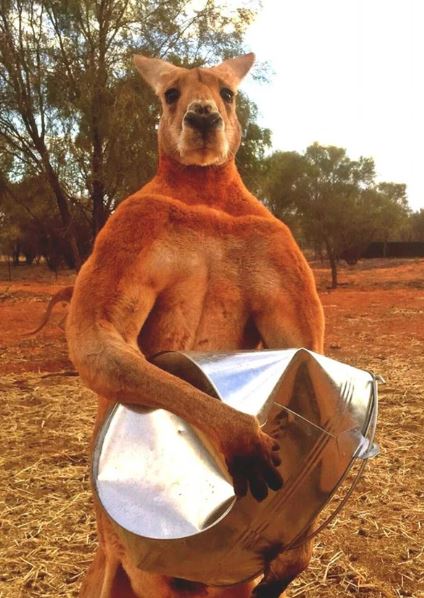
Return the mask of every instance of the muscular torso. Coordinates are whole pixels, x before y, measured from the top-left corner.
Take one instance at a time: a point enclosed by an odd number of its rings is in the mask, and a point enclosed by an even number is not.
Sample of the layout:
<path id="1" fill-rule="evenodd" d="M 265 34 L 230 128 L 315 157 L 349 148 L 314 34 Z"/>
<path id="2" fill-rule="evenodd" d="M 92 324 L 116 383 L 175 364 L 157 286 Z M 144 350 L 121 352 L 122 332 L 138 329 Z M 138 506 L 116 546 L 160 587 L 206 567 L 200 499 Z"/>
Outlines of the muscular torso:
<path id="1" fill-rule="evenodd" d="M 198 230 L 194 233 L 188 232 L 175 232 L 173 247 L 168 244 L 159 244 L 158 269 L 164 261 L 169 269 L 169 285 L 160 292 L 139 336 L 139 345 L 144 354 L 149 356 L 161 350 L 198 350 L 202 351 L 247 349 L 257 347 L 260 338 L 252 317 L 252 301 L 256 278 L 266 275 L 259 272 L 266 269 L 248 241 L 255 237 L 251 224 L 241 221 L 232 231 L 218 238 L 212 236 L 210 231 Z M 244 226 L 242 240 L 237 233 L 237 228 Z"/>
<path id="2" fill-rule="evenodd" d="M 94 252 L 78 277 L 69 320 L 70 326 L 79 330 L 73 336 L 75 350 L 79 351 L 80 342 L 84 342 L 86 328 L 105 326 L 134 349 L 140 350 L 148 358 L 161 351 L 172 350 L 227 351 L 256 348 L 260 343 L 266 348 L 306 347 L 320 352 L 322 339 L 321 308 L 310 269 L 287 228 L 271 216 L 245 215 L 237 216 L 204 206 L 188 206 L 178 201 L 159 196 L 145 197 L 136 196 L 124 202 L 99 235 Z"/>
<path id="3" fill-rule="evenodd" d="M 207 351 L 248 349 L 257 347 L 262 338 L 257 324 L 261 313 L 276 310 L 275 302 L 286 296 L 286 308 L 299 312 L 290 315 L 297 321 L 299 329 L 298 338 L 287 338 L 287 344 L 308 346 L 312 343 L 307 331 L 302 333 L 302 297 L 315 292 L 309 268 L 286 227 L 273 218 L 254 215 L 233 216 L 205 206 L 187 206 L 175 200 L 151 198 L 143 200 L 126 211 L 124 206 L 114 228 L 113 224 L 102 241 L 108 254 L 119 255 L 115 246 L 119 236 L 119 218 L 131 221 L 133 240 L 127 245 L 131 255 L 124 254 L 121 259 L 125 266 L 116 265 L 116 272 L 105 273 L 108 294 L 116 285 L 114 324 L 132 343 L 135 339 L 142 352 L 148 357 L 162 350 L 196 350 Z M 103 257 L 94 251 L 93 264 L 97 269 L 112 259 Z M 279 308 L 277 317 L 283 317 L 285 308 Z M 279 341 L 280 347 L 284 347 L 284 334 Z M 104 297 L 98 297 L 96 304 L 104 302 Z"/>

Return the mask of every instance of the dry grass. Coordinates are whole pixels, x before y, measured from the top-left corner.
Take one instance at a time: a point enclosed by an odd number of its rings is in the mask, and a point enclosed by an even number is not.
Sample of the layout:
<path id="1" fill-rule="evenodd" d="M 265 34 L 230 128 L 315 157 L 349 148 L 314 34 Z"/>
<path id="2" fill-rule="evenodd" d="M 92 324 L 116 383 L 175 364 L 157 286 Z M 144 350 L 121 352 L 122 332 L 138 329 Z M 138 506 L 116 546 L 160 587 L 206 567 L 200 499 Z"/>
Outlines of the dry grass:
<path id="1" fill-rule="evenodd" d="M 76 596 L 81 574 L 87 568 L 95 542 L 94 521 L 92 513 L 88 477 L 87 447 L 93 418 L 94 402 L 89 392 L 81 389 L 77 379 L 43 378 L 35 373 L 17 377 L 10 375 L 3 377 L 0 388 L 2 397 L 1 474 L 1 486 L 4 492 L 0 505 L 1 536 L 0 567 L 1 572 L 0 595 L 5 598 L 68 596 Z"/>
<path id="2" fill-rule="evenodd" d="M 411 295 L 394 296 L 391 281 L 399 278 L 399 271 L 387 272 L 387 285 L 374 307 L 366 292 L 374 287 L 375 273 L 361 270 L 351 287 L 323 297 L 328 319 L 328 353 L 338 359 L 381 373 L 388 383 L 380 389 L 380 415 L 378 433 L 381 455 L 367 467 L 365 475 L 347 506 L 329 528 L 319 536 L 313 560 L 307 572 L 293 583 L 290 597 L 319 598 L 363 597 L 370 598 L 424 597 L 424 415 L 423 292 L 418 288 L 409 288 L 409 282 L 419 275 L 408 266 L 403 286 Z M 88 444 L 94 416 L 94 402 L 90 393 L 81 387 L 78 379 L 67 376 L 48 376 L 32 371 L 31 354 L 27 356 L 26 371 L 22 370 L 26 354 L 21 348 L 18 373 L 9 373 L 1 377 L 1 456 L 2 496 L 0 506 L 1 537 L 0 560 L 0 597 L 5 598 L 47 597 L 52 598 L 77 596 L 80 580 L 91 559 L 96 540 L 88 477 Z M 48 332 L 38 340 L 26 341 L 25 350 L 37 352 L 37 343 L 44 344 L 60 356 L 58 369 L 63 369 L 63 333 L 58 330 Z M 14 294 L 14 287 L 5 283 L 0 289 L 3 305 L 38 305 Z M 5 352 L 0 361 L 1 371 L 11 372 Z M 4 325 L 13 327 L 12 319 Z M 43 294 L 41 285 L 37 292 Z"/>
<path id="3" fill-rule="evenodd" d="M 319 597 L 360 596 L 376 598 L 424 597 L 424 521 L 423 428 L 424 420 L 421 405 L 424 401 L 422 382 L 422 361 L 420 369 L 411 374 L 408 364 L 397 361 L 388 376 L 390 382 L 380 388 L 380 413 L 377 439 L 382 453 L 366 467 L 366 472 L 353 496 L 342 513 L 335 521 L 319 538 L 311 565 L 306 574 L 296 581 L 291 596 Z M 368 359 L 368 368 L 381 370 L 381 365 Z"/>

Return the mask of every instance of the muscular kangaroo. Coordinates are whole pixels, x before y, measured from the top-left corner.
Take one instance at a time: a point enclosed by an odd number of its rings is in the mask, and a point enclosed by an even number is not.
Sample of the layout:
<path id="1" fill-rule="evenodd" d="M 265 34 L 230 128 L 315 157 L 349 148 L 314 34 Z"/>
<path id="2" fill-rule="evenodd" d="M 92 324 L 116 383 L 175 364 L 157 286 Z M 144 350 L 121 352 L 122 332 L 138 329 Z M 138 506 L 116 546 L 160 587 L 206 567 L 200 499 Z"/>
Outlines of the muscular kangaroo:
<path id="1" fill-rule="evenodd" d="M 98 395 L 97 431 L 112 403 L 116 402 L 168 409 L 200 429 L 224 456 L 238 496 L 251 492 L 258 501 L 282 486 L 275 440 L 262 432 L 255 418 L 238 412 L 152 365 L 147 358 L 162 350 L 230 351 L 239 349 L 304 347 L 320 352 L 323 347 L 323 315 L 311 271 L 287 227 L 277 219 L 244 187 L 235 165 L 235 155 L 240 143 L 240 128 L 234 107 L 238 85 L 255 60 L 251 53 L 210 68 L 183 69 L 158 59 L 135 56 L 135 64 L 144 79 L 151 85 L 163 104 L 159 131 L 159 161 L 157 174 L 147 185 L 121 203 L 97 237 L 94 250 L 77 277 L 67 322 L 67 335 L 71 357 L 84 382 Z M 214 588 L 144 572 L 134 566 L 101 508 L 96 504 L 99 546 L 93 563 L 82 585 L 81 596 L 88 598 L 173 598 L 191 596 L 246 598 L 251 595 L 277 597 L 310 560 L 310 545 L 285 553 L 269 555 L 269 565 L 261 583 L 247 582 L 231 588 Z"/>

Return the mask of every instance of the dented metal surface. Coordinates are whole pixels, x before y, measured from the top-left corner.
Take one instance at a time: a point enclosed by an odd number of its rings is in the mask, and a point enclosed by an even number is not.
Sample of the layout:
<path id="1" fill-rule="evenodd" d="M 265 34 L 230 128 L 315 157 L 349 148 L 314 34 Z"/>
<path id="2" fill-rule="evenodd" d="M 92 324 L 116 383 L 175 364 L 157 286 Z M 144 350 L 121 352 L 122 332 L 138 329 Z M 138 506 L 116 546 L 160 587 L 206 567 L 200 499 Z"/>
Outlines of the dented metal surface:
<path id="1" fill-rule="evenodd" d="M 367 459 L 379 452 L 373 443 L 377 414 L 377 383 L 374 375 L 303 349 L 215 354 L 169 352 L 161 354 L 152 361 L 159 367 L 180 377 L 239 410 L 256 416 L 266 432 L 279 435 L 284 486 L 259 503 L 250 496 L 236 498 L 225 466 L 204 438 L 182 419 L 164 410 L 139 410 L 121 405 L 116 406 L 105 423 L 97 439 L 93 462 L 93 481 L 99 499 L 137 565 L 145 570 L 214 585 L 231 585 L 250 578 L 264 570 L 264 555 L 275 546 L 290 547 L 302 541 L 314 519 L 328 503 L 356 458 Z"/>

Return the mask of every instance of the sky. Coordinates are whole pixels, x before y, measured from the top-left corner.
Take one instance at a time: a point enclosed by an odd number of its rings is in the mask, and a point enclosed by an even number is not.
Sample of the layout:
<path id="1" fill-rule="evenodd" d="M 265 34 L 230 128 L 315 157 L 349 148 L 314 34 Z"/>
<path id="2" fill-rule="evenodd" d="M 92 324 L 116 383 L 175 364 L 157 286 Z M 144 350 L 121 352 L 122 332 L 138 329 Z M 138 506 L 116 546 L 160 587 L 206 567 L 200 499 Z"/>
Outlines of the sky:
<path id="1" fill-rule="evenodd" d="M 377 180 L 407 183 L 409 205 L 414 211 L 424 207 L 424 0 L 262 0 L 263 7 L 247 34 L 246 48 L 256 53 L 258 62 L 268 62 L 271 72 L 270 83 L 259 83 L 249 76 L 242 87 L 258 105 L 260 124 L 272 129 L 273 149 L 302 151 L 313 142 L 346 148 L 349 157 L 369 156 L 375 159 Z M 242 6 L 241 2 L 234 0 L 232 6 Z"/>

